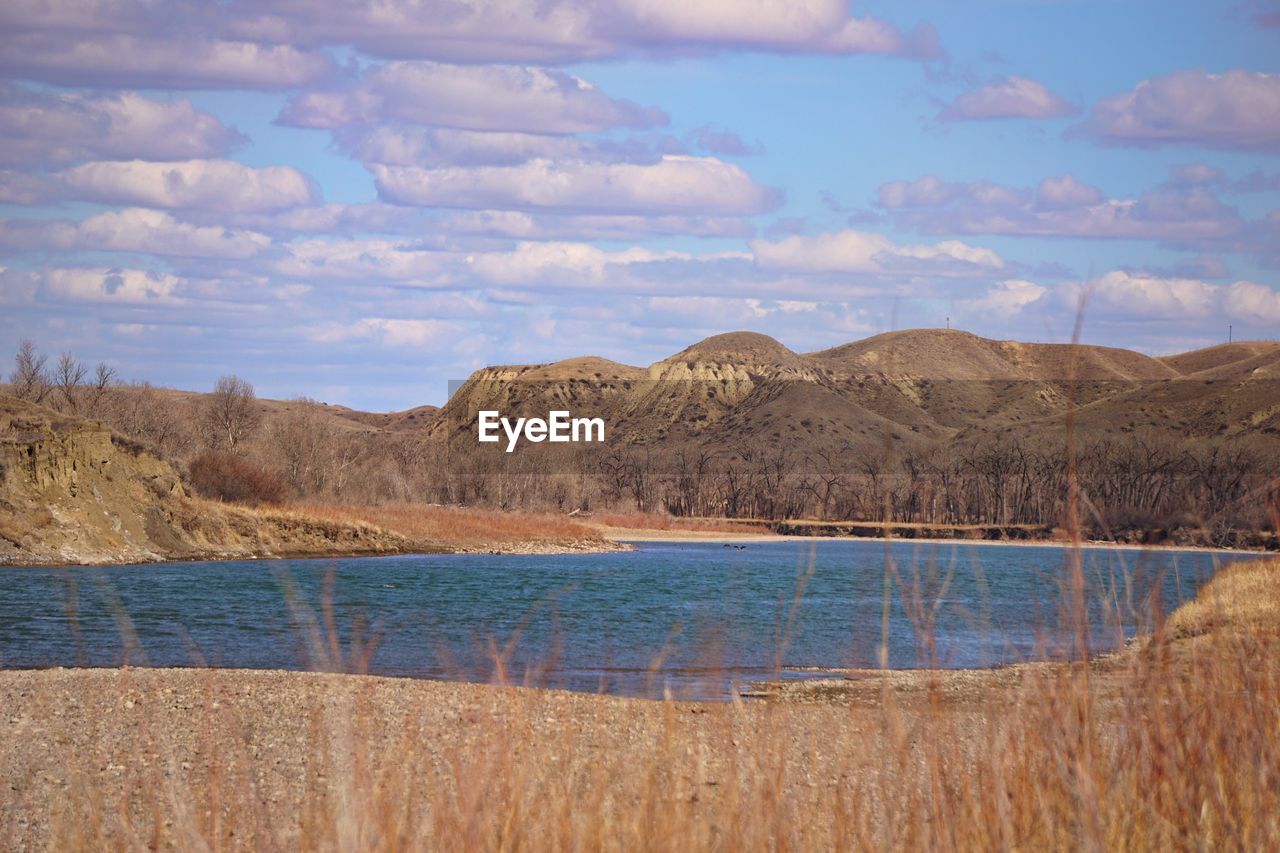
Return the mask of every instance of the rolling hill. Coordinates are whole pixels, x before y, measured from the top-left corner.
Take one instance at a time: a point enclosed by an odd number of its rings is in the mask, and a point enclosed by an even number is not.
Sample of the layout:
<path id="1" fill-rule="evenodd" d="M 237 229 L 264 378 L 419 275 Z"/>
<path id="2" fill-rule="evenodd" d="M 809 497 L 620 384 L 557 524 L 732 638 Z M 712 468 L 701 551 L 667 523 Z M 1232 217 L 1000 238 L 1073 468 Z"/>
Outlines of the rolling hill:
<path id="1" fill-rule="evenodd" d="M 475 373 L 427 427 L 432 439 L 451 439 L 464 449 L 473 443 L 476 412 L 487 407 L 507 414 L 544 415 L 550 407 L 603 418 L 609 426 L 611 447 L 645 447 L 665 452 L 695 450 L 734 455 L 766 453 L 780 449 L 818 455 L 835 452 L 882 453 L 887 449 L 920 450 L 1010 432 L 1037 441 L 1064 434 L 1070 412 L 1076 429 L 1088 434 L 1160 433 L 1172 438 L 1255 435 L 1274 438 L 1280 423 L 1280 343 L 1239 343 L 1160 358 L 1118 348 L 990 340 L 957 330 L 911 330 L 883 334 L 818 352 L 797 353 L 762 333 L 736 332 L 710 337 L 644 369 L 593 358 L 577 358 L 550 364 L 488 368 Z"/>

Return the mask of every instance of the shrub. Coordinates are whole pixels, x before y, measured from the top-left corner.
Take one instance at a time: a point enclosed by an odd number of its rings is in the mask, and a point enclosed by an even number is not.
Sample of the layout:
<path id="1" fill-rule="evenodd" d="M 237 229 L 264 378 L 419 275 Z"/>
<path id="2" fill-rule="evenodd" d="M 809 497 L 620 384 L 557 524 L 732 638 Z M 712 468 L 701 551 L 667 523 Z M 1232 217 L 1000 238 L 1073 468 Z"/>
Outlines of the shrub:
<path id="1" fill-rule="evenodd" d="M 219 500 L 254 505 L 266 503 L 274 504 L 282 502 L 286 491 L 284 480 L 280 474 L 257 464 L 241 456 L 227 453 L 205 452 L 196 457 L 191 463 L 189 469 L 189 480 L 194 490 L 202 496 Z"/>

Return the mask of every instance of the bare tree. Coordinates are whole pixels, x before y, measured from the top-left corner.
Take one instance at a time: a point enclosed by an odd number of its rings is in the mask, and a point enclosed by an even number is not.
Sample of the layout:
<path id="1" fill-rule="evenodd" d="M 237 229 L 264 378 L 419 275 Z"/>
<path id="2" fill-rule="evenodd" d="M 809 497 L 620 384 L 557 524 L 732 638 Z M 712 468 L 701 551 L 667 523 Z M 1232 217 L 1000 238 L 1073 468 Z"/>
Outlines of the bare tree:
<path id="1" fill-rule="evenodd" d="M 54 370 L 53 380 L 62 402 L 71 413 L 76 413 L 79 406 L 80 389 L 84 383 L 87 373 L 87 368 L 70 353 L 64 351 L 59 358 Z"/>
<path id="2" fill-rule="evenodd" d="M 807 472 L 800 483 L 800 488 L 812 494 L 817 504 L 819 519 L 828 519 L 828 512 L 834 496 L 842 486 L 845 473 L 841 464 L 841 455 L 850 451 L 847 444 L 841 449 L 826 448 L 816 451 L 816 459 L 812 456 L 805 456 Z"/>
<path id="3" fill-rule="evenodd" d="M 38 404 L 44 402 L 53 388 L 45 368 L 48 356 L 38 353 L 33 342 L 29 340 L 23 340 L 15 357 L 15 369 L 10 377 L 12 392 L 16 397 Z"/>
<path id="4" fill-rule="evenodd" d="M 178 458 L 191 451 L 196 441 L 192 424 L 197 423 L 196 413 L 190 403 L 167 395 L 144 382 L 133 384 L 110 398 L 107 417 L 113 426 L 125 434 L 141 440 L 152 446 L 159 453 L 170 458 Z"/>
<path id="5" fill-rule="evenodd" d="M 89 403 L 88 410 L 96 415 L 100 412 L 112 388 L 117 384 L 118 378 L 116 370 L 104 362 L 98 362 L 93 379 L 89 386 Z"/>
<path id="6" fill-rule="evenodd" d="M 212 446 L 232 451 L 257 429 L 261 421 L 261 413 L 258 408 L 254 388 L 250 383 L 234 375 L 220 377 L 205 405 L 204 418 L 207 442 Z"/>

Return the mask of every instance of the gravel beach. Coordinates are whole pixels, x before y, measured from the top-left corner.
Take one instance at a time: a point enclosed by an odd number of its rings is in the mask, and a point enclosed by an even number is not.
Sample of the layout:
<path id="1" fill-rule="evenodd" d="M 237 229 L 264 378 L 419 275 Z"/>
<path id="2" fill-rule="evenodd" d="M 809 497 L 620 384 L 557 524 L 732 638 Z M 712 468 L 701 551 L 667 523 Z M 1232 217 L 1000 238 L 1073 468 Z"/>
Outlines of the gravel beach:
<path id="1" fill-rule="evenodd" d="M 94 846 L 181 848 L 212 835 L 233 849 L 304 848 L 335 831 L 370 832 L 368 816 L 396 812 L 392 824 L 415 824 L 414 838 L 466 840 L 465 814 L 499 807 L 514 797 L 584 803 L 606 824 L 631 804 L 651 801 L 656 789 L 667 806 L 680 805 L 680 822 L 725 812 L 723 797 L 740 798 L 729 813 L 752 801 L 745 788 L 779 782 L 785 787 L 769 795 L 800 807 L 847 783 L 851 768 L 867 765 L 868 745 L 881 737 L 882 716 L 862 703 L 659 702 L 545 690 L 346 675 L 270 671 L 135 669 L 0 671 L 0 816 L 0 846 L 8 850 Z M 762 762 L 786 771 L 779 776 L 760 772 Z M 983 715 L 971 708 L 957 712 L 978 721 Z M 708 821 L 704 832 L 724 832 Z"/>

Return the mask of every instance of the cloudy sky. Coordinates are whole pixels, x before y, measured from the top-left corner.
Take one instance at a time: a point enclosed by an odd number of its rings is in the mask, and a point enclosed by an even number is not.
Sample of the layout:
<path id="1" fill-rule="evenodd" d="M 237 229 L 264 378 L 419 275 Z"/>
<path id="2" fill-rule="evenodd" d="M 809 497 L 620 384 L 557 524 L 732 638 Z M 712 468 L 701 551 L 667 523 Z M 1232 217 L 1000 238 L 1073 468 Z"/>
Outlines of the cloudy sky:
<path id="1" fill-rule="evenodd" d="M 448 382 L 486 364 L 543 361 L 589 353 L 645 365 L 709 334 L 743 328 L 765 332 L 804 352 L 892 329 L 952 325 L 988 336 L 1050 341 L 1069 340 L 1077 304 L 1086 295 L 1085 339 L 1159 354 L 1244 337 L 1275 337 L 1280 326 L 1280 4 L 1258 0 L 906 0 L 846 3 L 838 0 L 248 0 L 6 0 L 0 7 L 0 345 L 7 357 L 22 339 L 116 365 L 125 377 L 203 389 L 227 371 L 249 378 L 263 396 L 307 396 L 377 410 L 443 401 Z"/>

